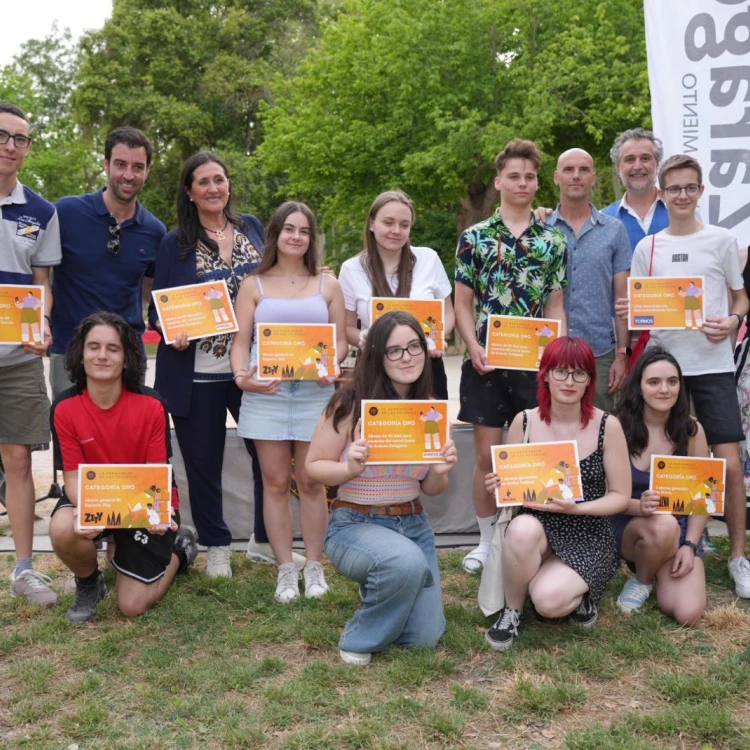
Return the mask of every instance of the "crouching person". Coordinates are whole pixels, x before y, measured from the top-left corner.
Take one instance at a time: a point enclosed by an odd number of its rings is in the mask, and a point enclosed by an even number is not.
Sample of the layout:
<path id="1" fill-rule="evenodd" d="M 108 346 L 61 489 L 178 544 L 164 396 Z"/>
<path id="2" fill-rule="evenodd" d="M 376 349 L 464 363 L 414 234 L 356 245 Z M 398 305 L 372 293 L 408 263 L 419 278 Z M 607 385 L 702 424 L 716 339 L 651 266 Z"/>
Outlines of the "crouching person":
<path id="1" fill-rule="evenodd" d="M 50 535 L 54 551 L 75 575 L 76 589 L 74 601 L 66 616 L 71 622 L 83 623 L 94 619 L 97 606 L 107 593 L 103 576 L 98 567 L 96 541 L 99 534 L 76 531 L 76 513 L 79 465 L 88 463 L 111 464 L 166 463 L 171 453 L 166 409 L 156 392 L 140 385 L 147 366 L 142 346 L 134 330 L 120 316 L 98 311 L 84 319 L 75 332 L 66 355 L 65 365 L 75 386 L 60 394 L 53 405 L 51 418 L 56 467 L 64 472 L 64 493 L 52 514 Z M 174 487 L 172 493 L 173 520 L 170 530 L 123 529 L 113 530 L 114 553 L 110 560 L 117 572 L 116 592 L 118 608 L 127 617 L 137 617 L 152 607 L 166 594 L 177 573 L 186 571 L 197 555 L 197 538 L 193 528 L 179 527 L 178 496 Z"/>

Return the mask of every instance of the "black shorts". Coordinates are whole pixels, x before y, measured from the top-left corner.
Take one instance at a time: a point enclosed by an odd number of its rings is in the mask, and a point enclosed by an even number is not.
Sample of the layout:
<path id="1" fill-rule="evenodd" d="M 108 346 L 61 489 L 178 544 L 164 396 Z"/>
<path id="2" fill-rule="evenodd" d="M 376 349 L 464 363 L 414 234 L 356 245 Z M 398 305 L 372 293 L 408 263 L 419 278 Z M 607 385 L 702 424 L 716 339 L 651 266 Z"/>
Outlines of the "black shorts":
<path id="1" fill-rule="evenodd" d="M 536 372 L 499 369 L 485 375 L 478 374 L 469 359 L 462 364 L 460 387 L 460 410 L 458 416 L 460 421 L 483 426 L 501 428 L 512 420 L 520 411 L 537 407 L 537 391 Z"/>
<path id="2" fill-rule="evenodd" d="M 712 445 L 741 442 L 745 440 L 734 377 L 734 373 L 728 372 L 683 377 L 694 406 L 695 416 L 704 428 L 708 444 Z"/>
<path id="3" fill-rule="evenodd" d="M 143 529 L 109 529 L 101 535 L 112 536 L 115 544 L 115 553 L 111 562 L 116 570 L 124 575 L 147 584 L 154 583 L 162 577 L 171 561 L 176 536 L 176 532 L 169 530 L 163 535 L 151 533 Z M 75 508 L 64 493 L 53 510 L 51 516 L 60 509 L 66 507 Z M 175 511 L 174 516 L 179 527 L 179 511 Z"/>

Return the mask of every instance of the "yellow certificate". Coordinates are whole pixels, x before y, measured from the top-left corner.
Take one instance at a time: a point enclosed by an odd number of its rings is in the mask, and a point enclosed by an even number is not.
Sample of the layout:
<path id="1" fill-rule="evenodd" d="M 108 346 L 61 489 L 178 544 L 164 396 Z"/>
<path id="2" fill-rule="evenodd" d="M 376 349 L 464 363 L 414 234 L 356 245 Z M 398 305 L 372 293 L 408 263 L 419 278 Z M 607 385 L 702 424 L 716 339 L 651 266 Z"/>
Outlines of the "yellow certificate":
<path id="1" fill-rule="evenodd" d="M 237 321 L 225 280 L 211 282 L 157 290 L 152 293 L 165 342 L 169 344 L 173 343 L 181 333 L 187 332 L 189 340 L 238 331 Z"/>
<path id="2" fill-rule="evenodd" d="M 491 446 L 493 471 L 499 479 L 499 485 L 496 491 L 497 506 L 517 506 L 526 503 L 542 504 L 564 499 L 579 502 L 583 500 L 576 440 L 560 442 L 512 444 Z"/>
<path id="3" fill-rule="evenodd" d="M 369 448 L 368 464 L 405 464 L 444 463 L 440 453 L 448 438 L 448 402 L 435 400 L 420 401 L 412 400 L 362 400 L 362 437 L 367 440 Z"/>
<path id="4" fill-rule="evenodd" d="M 99 464 L 81 464 L 79 468 L 78 485 L 77 528 L 81 530 L 170 528 L 171 520 L 172 468 L 170 464 L 147 464 L 125 465 Z"/>
<path id="5" fill-rule="evenodd" d="M 488 364 L 493 367 L 505 369 L 538 371 L 544 349 L 549 343 L 560 335 L 560 320 L 497 315 L 490 315 L 488 319 L 485 346 Z"/>
<path id="6" fill-rule="evenodd" d="M 44 344 L 44 287 L 32 285 L 0 285 L 0 344 Z"/>
<path id="7" fill-rule="evenodd" d="M 445 343 L 443 335 L 444 327 L 444 300 L 438 299 L 418 299 L 387 297 L 373 297 L 370 302 L 370 316 L 371 324 L 387 312 L 394 311 L 401 311 L 412 314 L 419 322 L 424 332 L 429 350 L 444 351 Z"/>
<path id="8" fill-rule="evenodd" d="M 659 494 L 659 506 L 656 512 L 677 515 L 704 515 L 723 514 L 724 508 L 726 464 L 725 459 L 715 458 L 702 458 L 666 455 L 662 456 L 651 456 L 650 489 Z"/>
<path id="9" fill-rule="evenodd" d="M 704 318 L 704 276 L 693 277 L 629 277 L 628 282 L 629 316 L 629 330 L 667 329 L 702 330 Z"/>
<path id="10" fill-rule="evenodd" d="M 334 324 L 296 324 L 256 323 L 256 331 L 255 344 L 258 348 L 258 366 L 257 377 L 261 380 L 315 381 L 323 377 L 337 377 L 336 333 Z"/>

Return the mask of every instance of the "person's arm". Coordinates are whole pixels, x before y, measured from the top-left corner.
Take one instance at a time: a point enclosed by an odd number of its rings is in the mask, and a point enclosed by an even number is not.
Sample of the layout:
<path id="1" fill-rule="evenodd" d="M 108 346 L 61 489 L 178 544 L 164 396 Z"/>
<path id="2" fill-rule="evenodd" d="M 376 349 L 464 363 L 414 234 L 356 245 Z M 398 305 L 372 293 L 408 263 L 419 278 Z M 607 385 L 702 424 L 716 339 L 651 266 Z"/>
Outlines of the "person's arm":
<path id="1" fill-rule="evenodd" d="M 456 323 L 456 318 L 451 295 L 448 295 L 444 301 L 444 327 L 443 334 L 445 339 L 447 339 L 453 331 Z"/>
<path id="2" fill-rule="evenodd" d="M 52 342 L 52 338 L 49 323 L 48 317 L 51 313 L 53 305 L 53 299 L 50 282 L 50 268 L 45 266 L 34 266 L 32 269 L 32 283 L 38 286 L 42 286 L 44 290 L 45 303 L 43 312 L 43 316 L 40 322 L 40 326 L 43 333 L 43 343 L 40 345 L 29 343 L 24 345 L 24 349 L 29 352 L 41 356 L 45 354 Z"/>
<path id="3" fill-rule="evenodd" d="M 731 304 L 729 316 L 710 316 L 705 319 L 704 324 L 703 331 L 707 339 L 713 343 L 718 343 L 724 340 L 732 333 L 738 330 L 740 326 L 740 322 L 738 316 L 745 316 L 750 308 L 750 302 L 744 288 L 731 289 Z"/>
<path id="4" fill-rule="evenodd" d="M 635 249 L 632 259 L 632 263 L 629 276 L 636 277 L 642 277 L 649 276 L 652 245 L 652 236 L 648 236 L 639 242 Z M 621 297 L 615 297 L 615 313 L 617 318 L 624 319 L 627 323 L 629 314 L 629 301 L 627 295 L 627 286 L 626 284 L 625 295 Z"/>
<path id="5" fill-rule="evenodd" d="M 629 358 L 626 352 L 616 352 L 614 361 L 610 368 L 609 374 L 608 393 L 613 394 L 620 390 L 627 375 Z M 616 346 L 618 350 L 630 347 L 630 332 L 628 326 L 628 320 L 620 317 L 615 317 L 614 322 L 616 337 Z M 627 280 L 629 276 L 628 270 L 614 274 L 613 283 L 614 299 L 627 298 Z"/>
<path id="6" fill-rule="evenodd" d="M 509 427 L 507 443 L 510 444 L 522 443 L 524 430 L 523 425 L 523 411 L 517 414 Z M 495 492 L 500 483 L 498 476 L 494 472 L 490 472 L 485 475 L 485 485 L 488 493 L 495 498 Z"/>
<path id="7" fill-rule="evenodd" d="M 150 306 L 152 299 L 151 295 L 154 285 L 154 276 L 144 275 L 142 282 L 142 300 L 144 304 L 148 304 Z M 150 314 L 149 317 L 150 320 Z"/>
<path id="8" fill-rule="evenodd" d="M 562 290 L 556 290 L 548 294 L 543 313 L 545 318 L 555 319 L 560 321 L 560 336 L 567 336 L 567 320 L 564 308 L 564 294 Z"/>
<path id="9" fill-rule="evenodd" d="M 446 443 L 440 451 L 442 459 L 444 463 L 436 464 L 431 464 L 427 475 L 421 482 L 421 491 L 428 496 L 432 496 L 441 494 L 447 489 L 449 480 L 449 473 L 457 462 L 457 450 L 453 439 L 449 438 Z"/>
<path id="10" fill-rule="evenodd" d="M 338 362 L 343 361 L 348 354 L 348 343 L 346 313 L 343 293 L 340 284 L 333 275 L 327 274 L 324 277 L 324 284 L 329 296 L 328 308 L 329 314 L 329 321 L 336 326 L 336 341 Z"/>
<path id="11" fill-rule="evenodd" d="M 495 369 L 488 365 L 484 347 L 477 341 L 473 307 L 473 298 L 474 292 L 472 288 L 461 282 L 457 282 L 455 294 L 455 322 L 460 334 L 466 345 L 474 369 L 481 375 L 491 373 Z"/>
<path id="12" fill-rule="evenodd" d="M 368 444 L 361 436 L 361 426 L 359 420 L 355 427 L 354 440 L 349 447 L 347 460 L 343 462 L 340 458 L 346 446 L 351 428 L 351 418 L 342 420 L 337 431 L 333 426 L 333 419 L 322 414 L 319 419 L 309 447 L 305 463 L 306 471 L 312 480 L 331 486 L 336 486 L 346 483 L 363 472 L 368 452 Z"/>
<path id="13" fill-rule="evenodd" d="M 356 311 L 346 309 L 345 312 L 345 324 L 347 343 L 358 348 L 360 344 L 360 338 L 361 332 L 357 325 L 358 321 L 358 315 Z"/>

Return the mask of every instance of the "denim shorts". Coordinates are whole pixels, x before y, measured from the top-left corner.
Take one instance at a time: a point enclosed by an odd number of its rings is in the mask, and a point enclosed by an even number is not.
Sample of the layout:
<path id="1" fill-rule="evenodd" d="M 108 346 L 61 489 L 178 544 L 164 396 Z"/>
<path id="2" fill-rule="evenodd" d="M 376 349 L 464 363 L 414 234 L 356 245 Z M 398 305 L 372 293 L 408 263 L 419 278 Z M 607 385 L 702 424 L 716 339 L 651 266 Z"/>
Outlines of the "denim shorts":
<path id="1" fill-rule="evenodd" d="M 315 382 L 295 381 L 285 381 L 280 383 L 279 391 L 271 395 L 244 392 L 242 397 L 237 432 L 241 437 L 259 440 L 310 442 L 318 420 L 334 391 L 333 385 L 321 387 Z"/>

